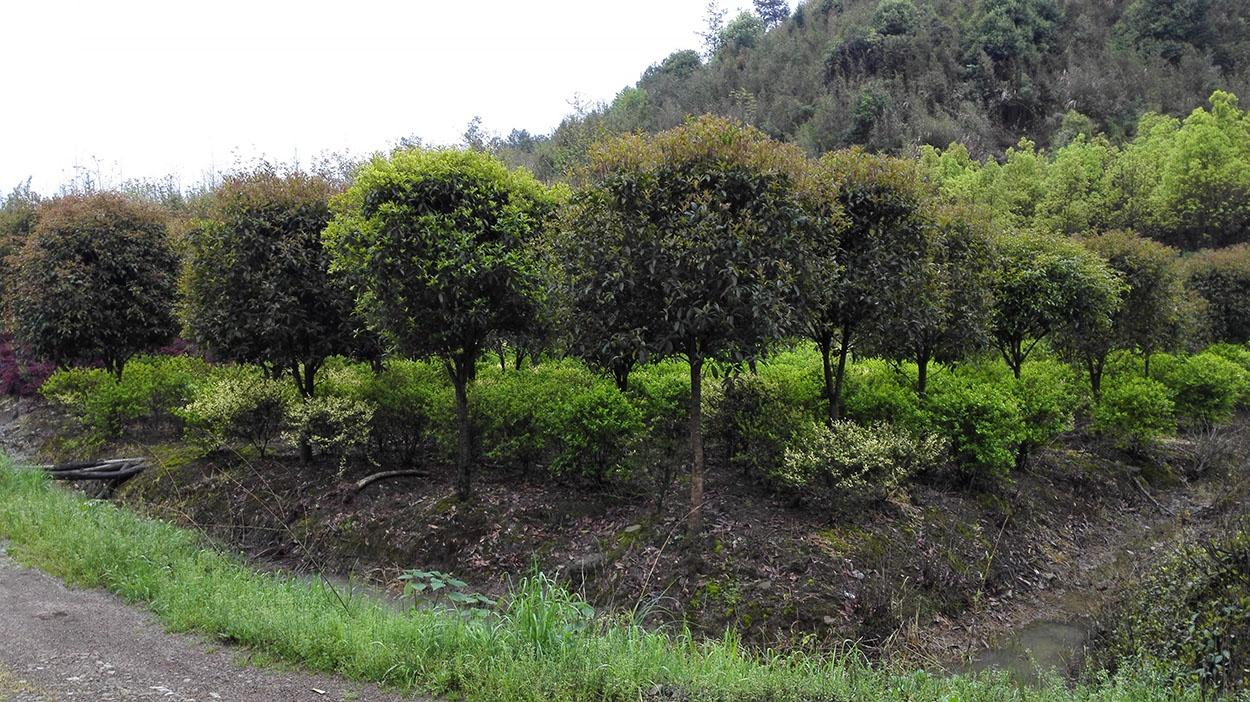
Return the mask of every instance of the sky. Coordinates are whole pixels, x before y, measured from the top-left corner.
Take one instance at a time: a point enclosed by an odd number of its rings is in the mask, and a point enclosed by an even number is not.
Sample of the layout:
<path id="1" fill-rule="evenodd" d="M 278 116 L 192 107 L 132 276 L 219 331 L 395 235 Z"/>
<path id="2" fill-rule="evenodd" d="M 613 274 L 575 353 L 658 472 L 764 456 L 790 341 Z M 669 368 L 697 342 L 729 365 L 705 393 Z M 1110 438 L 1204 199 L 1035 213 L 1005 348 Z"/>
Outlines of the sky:
<path id="1" fill-rule="evenodd" d="M 609 3 L 592 0 L 480 0 L 476 2 L 269 0 L 83 0 L 0 0 L 0 86 L 0 188 L 4 193 L 30 176 L 34 189 L 48 194 L 85 171 L 105 186 L 125 180 L 174 176 L 184 187 L 258 157 L 285 162 L 308 161 L 330 151 L 363 156 L 412 135 L 429 144 L 457 143 L 470 119 L 479 114 L 487 131 L 506 135 L 513 127 L 546 134 L 571 110 L 572 101 L 606 102 L 650 65 L 678 49 L 699 48 L 707 0 L 635 0 Z M 721 0 L 731 13 L 750 3 Z"/>

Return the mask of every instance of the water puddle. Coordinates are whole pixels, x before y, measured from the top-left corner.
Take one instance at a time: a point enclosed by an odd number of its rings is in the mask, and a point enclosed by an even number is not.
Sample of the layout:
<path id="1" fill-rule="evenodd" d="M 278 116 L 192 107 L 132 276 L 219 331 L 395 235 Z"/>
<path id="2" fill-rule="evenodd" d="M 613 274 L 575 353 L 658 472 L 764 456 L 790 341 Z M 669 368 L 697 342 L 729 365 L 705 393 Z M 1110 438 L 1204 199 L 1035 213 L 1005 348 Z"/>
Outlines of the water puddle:
<path id="1" fill-rule="evenodd" d="M 986 670 L 1002 671 L 1021 683 L 1037 683 L 1045 674 L 1068 676 L 1078 671 L 1084 659 L 1085 649 L 1093 629 L 1092 622 L 1084 619 L 1065 621 L 1043 619 L 1031 622 L 984 649 L 974 654 L 971 660 L 962 666 L 965 672 L 978 672 Z"/>

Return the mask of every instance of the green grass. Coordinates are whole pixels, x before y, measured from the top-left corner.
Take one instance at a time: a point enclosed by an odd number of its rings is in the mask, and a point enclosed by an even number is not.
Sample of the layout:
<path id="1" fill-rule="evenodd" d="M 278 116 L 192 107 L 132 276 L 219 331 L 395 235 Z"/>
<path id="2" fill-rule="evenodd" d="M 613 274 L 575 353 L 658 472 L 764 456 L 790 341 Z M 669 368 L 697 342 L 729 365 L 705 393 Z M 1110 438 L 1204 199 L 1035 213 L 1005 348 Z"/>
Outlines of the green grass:
<path id="1" fill-rule="evenodd" d="M 948 702 L 1019 700 L 1083 700 L 1120 701 L 1198 699 L 1196 692 L 1171 688 L 1164 673 L 1137 673 L 1069 690 L 1057 682 L 1047 687 L 1018 689 L 1000 678 L 948 678 L 920 671 L 885 670 L 867 666 L 853 654 L 783 654 L 744 648 L 732 637 L 702 642 L 685 633 L 652 633 L 621 618 L 587 617 L 584 603 L 540 575 L 524 580 L 499 611 L 482 618 L 468 618 L 447 610 L 421 609 L 403 613 L 365 598 L 353 597 L 342 603 L 330 589 L 300 580 L 255 572 L 240 559 L 207 546 L 196 533 L 62 490 L 34 472 L 15 470 L 0 459 L 0 538 L 9 539 L 13 556 L 78 586 L 104 588 L 153 611 L 171 630 L 199 632 L 251 647 L 260 656 L 357 679 L 472 700 L 640 700 L 661 685 L 666 699 L 783 701 L 788 700 L 930 700 Z"/>

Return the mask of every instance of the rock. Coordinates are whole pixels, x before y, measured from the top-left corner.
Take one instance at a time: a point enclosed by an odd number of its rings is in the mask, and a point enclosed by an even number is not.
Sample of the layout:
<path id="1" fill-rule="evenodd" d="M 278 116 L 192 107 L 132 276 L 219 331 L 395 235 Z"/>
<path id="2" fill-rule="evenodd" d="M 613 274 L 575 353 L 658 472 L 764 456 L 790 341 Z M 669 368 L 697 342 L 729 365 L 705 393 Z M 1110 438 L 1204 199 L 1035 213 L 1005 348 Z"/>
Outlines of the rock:
<path id="1" fill-rule="evenodd" d="M 628 534 L 632 534 L 640 531 L 642 527 L 638 523 L 633 525 L 628 526 L 624 529 L 624 533 Z"/>

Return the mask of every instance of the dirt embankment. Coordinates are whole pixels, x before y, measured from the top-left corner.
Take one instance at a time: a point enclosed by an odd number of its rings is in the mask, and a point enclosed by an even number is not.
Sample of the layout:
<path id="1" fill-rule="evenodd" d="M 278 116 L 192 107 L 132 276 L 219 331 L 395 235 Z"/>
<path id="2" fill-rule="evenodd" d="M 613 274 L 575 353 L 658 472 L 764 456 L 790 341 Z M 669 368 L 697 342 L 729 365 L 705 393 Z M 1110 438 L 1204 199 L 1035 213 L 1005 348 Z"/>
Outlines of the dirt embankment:
<path id="1" fill-rule="evenodd" d="M 1082 445 L 1052 446 L 1010 484 L 979 492 L 931 478 L 887 500 L 794 503 L 728 471 L 712 469 L 705 538 L 693 567 L 682 539 L 684 487 L 675 484 L 657 514 L 648 486 L 589 484 L 488 470 L 483 472 L 474 502 L 456 503 L 450 470 L 427 465 L 428 478 L 377 482 L 359 493 L 353 484 L 367 469 L 340 474 L 335 466 L 301 466 L 293 456 L 260 460 L 226 452 L 200 456 L 168 435 L 150 435 L 105 449 L 116 454 L 148 454 L 158 467 L 125 486 L 118 498 L 138 509 L 194 527 L 267 563 L 301 570 L 362 577 L 394 589 L 404 568 L 434 569 L 453 573 L 484 593 L 498 594 L 533 568 L 558 574 L 600 608 L 637 612 L 655 624 L 683 621 L 714 636 L 731 626 L 754 642 L 825 644 L 854 640 L 874 652 L 950 667 L 968 661 L 1007 665 L 1036 655 L 1037 643 L 1014 644 L 1009 634 L 1032 627 L 1065 657 L 1080 649 L 1102 603 L 1113 599 L 1151 548 L 1165 548 L 1166 536 L 1201 515 L 1216 482 L 1193 474 L 1202 437 L 1180 441 L 1158 455 L 1148 472 Z M 61 419 L 36 402 L 0 431 L 0 441 L 26 441 L 28 455 Z"/>

